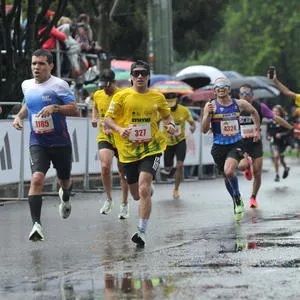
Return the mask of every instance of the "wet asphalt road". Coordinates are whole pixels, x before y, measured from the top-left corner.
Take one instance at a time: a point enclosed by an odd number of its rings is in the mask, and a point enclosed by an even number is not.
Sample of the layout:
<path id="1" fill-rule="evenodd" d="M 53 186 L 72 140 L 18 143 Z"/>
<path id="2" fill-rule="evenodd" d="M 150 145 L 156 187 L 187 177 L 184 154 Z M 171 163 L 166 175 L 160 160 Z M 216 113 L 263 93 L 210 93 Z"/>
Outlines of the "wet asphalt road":
<path id="1" fill-rule="evenodd" d="M 58 198 L 51 196 L 45 197 L 42 210 L 42 219 L 46 241 L 34 243 L 28 241 L 28 234 L 31 228 L 31 224 L 27 202 L 6 204 L 0 207 L 0 231 L 1 237 L 0 260 L 0 299 L 181 299 L 300 299 L 300 221 L 300 204 L 299 200 L 300 186 L 300 161 L 288 159 L 291 170 L 289 178 L 276 183 L 270 161 L 266 158 L 263 176 L 263 184 L 258 198 L 259 209 L 248 209 L 248 200 L 251 190 L 251 183 L 239 175 L 240 186 L 246 206 L 244 219 L 238 223 L 233 220 L 232 203 L 226 192 L 221 178 L 182 183 L 180 200 L 172 200 L 172 184 L 156 184 L 151 219 L 148 227 L 146 248 L 138 250 L 129 238 L 136 229 L 137 219 L 137 203 L 131 200 L 131 217 L 126 220 L 118 220 L 120 190 L 114 190 L 115 206 L 111 214 L 107 216 L 99 214 L 99 199 L 104 202 L 104 193 L 76 193 L 73 199 L 72 213 L 69 219 L 61 220 L 58 213 Z"/>

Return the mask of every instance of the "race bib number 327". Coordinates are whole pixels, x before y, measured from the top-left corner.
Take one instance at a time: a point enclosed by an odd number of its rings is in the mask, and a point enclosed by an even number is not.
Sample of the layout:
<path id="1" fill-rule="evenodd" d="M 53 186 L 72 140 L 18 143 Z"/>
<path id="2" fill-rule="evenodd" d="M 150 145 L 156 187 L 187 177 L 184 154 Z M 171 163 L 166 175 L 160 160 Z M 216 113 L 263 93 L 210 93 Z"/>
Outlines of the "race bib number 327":
<path id="1" fill-rule="evenodd" d="M 130 133 L 129 140 L 134 143 L 140 143 L 147 142 L 151 141 L 151 127 L 150 123 L 147 123 L 143 124 L 137 124 L 131 125 L 131 131 Z"/>

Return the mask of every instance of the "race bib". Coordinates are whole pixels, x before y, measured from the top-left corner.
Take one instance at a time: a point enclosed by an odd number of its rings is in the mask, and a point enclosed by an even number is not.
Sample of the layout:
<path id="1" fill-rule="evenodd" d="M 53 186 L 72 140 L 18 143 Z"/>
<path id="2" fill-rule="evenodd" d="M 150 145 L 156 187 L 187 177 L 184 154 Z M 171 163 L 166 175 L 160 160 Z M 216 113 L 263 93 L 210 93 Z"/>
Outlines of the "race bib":
<path id="1" fill-rule="evenodd" d="M 239 125 L 237 120 L 229 120 L 225 121 L 223 120 L 220 125 L 221 127 L 221 134 L 225 136 L 234 136 L 238 134 L 239 132 Z"/>
<path id="2" fill-rule="evenodd" d="M 51 115 L 47 117 L 37 117 L 37 115 L 35 114 L 33 115 L 32 116 L 32 123 L 33 131 L 37 134 L 42 134 L 52 132 L 55 130 L 52 117 Z"/>
<path id="3" fill-rule="evenodd" d="M 129 140 L 134 143 L 140 143 L 147 142 L 151 141 L 151 128 L 150 123 L 145 123 L 141 124 L 137 124 L 131 125 L 131 131 L 129 136 Z"/>
<path id="4" fill-rule="evenodd" d="M 241 136 L 244 138 L 250 138 L 255 137 L 256 133 L 256 128 L 254 124 L 250 124 L 248 125 L 242 125 L 240 126 L 241 130 Z"/>

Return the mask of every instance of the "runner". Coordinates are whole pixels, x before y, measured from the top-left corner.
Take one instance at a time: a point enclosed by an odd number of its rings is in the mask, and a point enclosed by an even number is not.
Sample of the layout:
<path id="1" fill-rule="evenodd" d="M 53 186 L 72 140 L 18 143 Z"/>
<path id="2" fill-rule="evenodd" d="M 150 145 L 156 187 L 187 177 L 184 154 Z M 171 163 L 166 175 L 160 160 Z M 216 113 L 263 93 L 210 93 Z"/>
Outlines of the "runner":
<path id="1" fill-rule="evenodd" d="M 132 241 L 139 246 L 145 246 L 145 234 L 151 211 L 151 188 L 152 180 L 156 173 L 159 167 L 160 157 L 166 146 L 165 137 L 159 129 L 157 121 L 157 115 L 160 114 L 168 133 L 173 134 L 175 131 L 175 124 L 172 117 L 166 100 L 162 94 L 149 89 L 150 72 L 150 68 L 149 64 L 143 61 L 137 61 L 132 64 L 131 69 L 131 79 L 132 87 L 125 89 L 114 95 L 109 108 L 106 114 L 105 124 L 116 132 L 115 139 L 120 161 L 123 164 L 127 180 L 132 197 L 136 200 L 140 199 L 139 208 L 139 219 L 138 230 L 132 237 Z"/>
<path id="2" fill-rule="evenodd" d="M 280 162 L 284 169 L 282 177 L 284 179 L 288 177 L 290 169 L 286 164 L 285 159 L 285 151 L 288 145 L 288 139 L 292 131 L 286 129 L 286 128 L 281 126 L 275 122 L 271 122 L 267 124 L 267 138 L 270 142 L 270 148 L 273 161 L 276 175 L 274 181 L 279 182 L 280 180 L 279 172 L 279 168 Z M 279 116 L 283 118 L 286 114 L 281 105 L 275 105 L 272 110 L 274 115 Z"/>
<path id="3" fill-rule="evenodd" d="M 172 170 L 174 163 L 174 158 L 176 155 L 177 163 L 176 161 L 175 182 L 175 186 L 173 192 L 173 199 L 179 199 L 180 195 L 179 190 L 179 186 L 183 179 L 184 162 L 186 154 L 187 145 L 186 143 L 185 126 L 186 120 L 190 125 L 190 130 L 192 133 L 195 131 L 196 127 L 195 123 L 188 108 L 187 108 L 182 105 L 178 104 L 178 100 L 179 94 L 174 93 L 170 92 L 164 94 L 169 106 L 171 110 L 171 114 L 174 120 L 176 128 L 175 134 L 173 136 L 167 133 L 166 132 L 166 128 L 162 129 L 166 136 L 167 142 L 167 147 L 164 153 L 164 169 L 160 170 L 164 174 L 170 174 Z"/>
<path id="4" fill-rule="evenodd" d="M 252 177 L 251 164 L 253 169 L 253 177 L 254 177 L 252 190 L 252 194 L 250 198 L 249 206 L 255 209 L 258 205 L 256 197 L 258 192 L 261 185 L 261 178 L 263 162 L 263 146 L 261 140 L 254 142 L 253 137 L 255 134 L 255 130 L 256 128 L 250 114 L 246 112 L 242 112 L 240 116 L 241 133 L 243 138 L 243 146 L 246 152 L 252 159 L 244 159 L 240 162 L 239 169 L 245 169 L 244 174 L 247 179 L 251 181 Z M 271 111 L 265 104 L 256 102 L 254 99 L 253 89 L 251 85 L 245 84 L 240 87 L 240 99 L 246 100 L 249 103 L 255 108 L 259 115 L 261 124 L 262 119 L 264 118 L 272 120 L 276 123 L 288 129 L 293 129 L 293 126 L 288 123 L 282 118 Z"/>
<path id="5" fill-rule="evenodd" d="M 100 209 L 100 213 L 105 215 L 110 213 L 113 207 L 112 194 L 112 164 L 114 155 L 118 160 L 118 153 L 115 144 L 114 137 L 111 131 L 103 126 L 104 117 L 114 94 L 121 90 L 115 86 L 115 73 L 110 69 L 105 69 L 100 75 L 99 90 L 97 90 L 93 96 L 94 104 L 92 111 L 92 126 L 97 127 L 99 122 L 99 133 L 97 139 L 101 169 L 101 176 L 107 199 L 105 201 L 102 208 Z M 124 174 L 123 166 L 118 162 L 119 174 L 122 192 L 122 198 L 120 208 L 119 219 L 127 219 L 129 215 L 128 192 L 128 186 Z"/>
<path id="6" fill-rule="evenodd" d="M 33 226 L 29 236 L 29 240 L 34 241 L 39 241 L 44 240 L 41 223 L 42 193 L 46 174 L 52 162 L 54 168 L 56 169 L 58 182 L 60 184 L 59 195 L 60 200 L 59 213 L 62 218 L 68 218 L 71 212 L 71 205 L 70 198 L 72 186 L 71 176 L 72 154 L 72 147 L 66 121 L 66 116 L 79 116 L 75 98 L 68 84 L 61 79 L 51 75 L 51 72 L 54 67 L 52 53 L 44 49 L 40 49 L 33 52 L 31 65 L 32 73 L 34 78 L 23 81 L 22 85 L 22 89 L 25 99 L 25 103 L 16 116 L 13 122 L 13 126 L 19 130 L 23 130 L 23 119 L 28 116 L 31 129 L 30 138 L 30 159 L 32 174 L 28 198 Z"/>
<path id="7" fill-rule="evenodd" d="M 244 205 L 241 196 L 238 183 L 238 179 L 235 172 L 238 167 L 239 161 L 244 158 L 244 153 L 242 139 L 240 131 L 239 120 L 240 112 L 246 111 L 250 113 L 255 125 L 255 132 L 253 140 L 257 142 L 260 138 L 260 133 L 259 128 L 260 124 L 259 120 L 259 116 L 256 110 L 245 100 L 232 99 L 230 96 L 230 81 L 226 78 L 217 78 L 214 84 L 214 91 L 217 98 L 205 104 L 203 115 L 202 124 L 202 132 L 207 133 L 210 129 L 210 125 L 213 133 L 213 144 L 211 153 L 219 171 L 223 173 L 225 184 L 226 187 L 233 200 L 234 208 L 234 218 L 238 221 L 242 218 L 244 210 Z"/>

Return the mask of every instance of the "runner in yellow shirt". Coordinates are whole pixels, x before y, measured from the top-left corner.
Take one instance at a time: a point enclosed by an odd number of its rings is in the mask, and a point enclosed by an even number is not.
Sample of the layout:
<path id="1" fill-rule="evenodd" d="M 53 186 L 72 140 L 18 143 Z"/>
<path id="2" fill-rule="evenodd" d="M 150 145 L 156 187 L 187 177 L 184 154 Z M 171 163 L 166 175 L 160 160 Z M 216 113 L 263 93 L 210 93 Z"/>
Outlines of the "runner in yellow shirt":
<path id="1" fill-rule="evenodd" d="M 99 124 L 99 133 L 97 137 L 97 140 L 99 152 L 99 156 L 101 167 L 101 177 L 106 195 L 107 198 L 100 210 L 101 215 L 110 213 L 113 205 L 112 196 L 112 174 L 111 170 L 113 158 L 115 155 L 118 160 L 118 152 L 115 145 L 114 136 L 111 131 L 103 126 L 103 122 L 105 114 L 110 104 L 112 98 L 120 89 L 115 86 L 115 73 L 110 69 L 105 69 L 100 75 L 99 90 L 96 91 L 93 96 L 94 104 L 92 111 L 92 126 L 96 128 Z M 118 166 L 121 186 L 122 190 L 122 195 L 119 218 L 124 219 L 128 218 L 129 214 L 128 193 L 128 186 L 124 175 L 124 171 L 121 164 L 118 161 Z"/>
<path id="2" fill-rule="evenodd" d="M 177 200 L 180 196 L 179 191 L 179 186 L 182 181 L 183 177 L 183 170 L 187 147 L 185 130 L 186 120 L 190 126 L 190 130 L 193 134 L 196 128 L 196 125 L 194 121 L 188 108 L 184 106 L 177 103 L 179 95 L 175 93 L 168 92 L 164 94 L 169 106 L 171 110 L 171 114 L 174 120 L 176 128 L 175 134 L 173 135 L 166 134 L 167 147 L 164 153 L 164 168 L 161 172 L 165 174 L 170 174 L 174 164 L 174 158 L 176 155 L 176 161 L 175 182 L 175 186 L 173 192 L 173 198 Z M 166 133 L 165 127 L 163 132 Z"/>
<path id="3" fill-rule="evenodd" d="M 161 153 L 165 150 L 166 146 L 165 136 L 159 129 L 157 121 L 157 114 L 160 114 L 168 133 L 173 134 L 175 131 L 175 125 L 166 100 L 162 94 L 149 89 L 150 72 L 150 68 L 149 64 L 143 61 L 137 61 L 132 64 L 131 69 L 131 79 L 132 87 L 123 90 L 114 95 L 109 108 L 105 116 L 105 124 L 110 128 L 116 132 L 115 139 L 120 161 L 123 165 L 128 185 L 133 199 L 140 200 L 139 207 L 139 219 L 138 230 L 132 237 L 132 241 L 139 246 L 145 246 L 145 233 L 151 211 L 151 189 L 152 181 L 159 167 Z"/>

